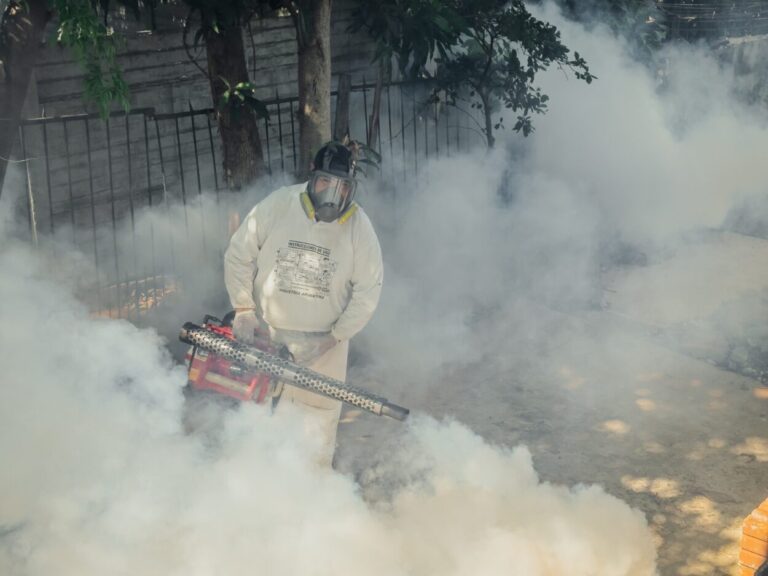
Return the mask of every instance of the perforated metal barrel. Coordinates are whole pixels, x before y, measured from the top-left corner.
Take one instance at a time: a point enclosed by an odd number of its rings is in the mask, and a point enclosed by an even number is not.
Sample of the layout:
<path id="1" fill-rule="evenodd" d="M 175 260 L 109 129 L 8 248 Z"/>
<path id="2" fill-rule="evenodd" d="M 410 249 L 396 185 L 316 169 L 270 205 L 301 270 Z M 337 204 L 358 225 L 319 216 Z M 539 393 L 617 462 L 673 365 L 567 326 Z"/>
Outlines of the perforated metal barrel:
<path id="1" fill-rule="evenodd" d="M 410 410 L 390 403 L 384 398 L 300 366 L 281 358 L 222 336 L 194 323 L 185 323 L 179 335 L 180 340 L 222 357 L 250 371 L 266 373 L 273 377 L 379 415 L 383 415 L 402 421 L 408 416 Z"/>

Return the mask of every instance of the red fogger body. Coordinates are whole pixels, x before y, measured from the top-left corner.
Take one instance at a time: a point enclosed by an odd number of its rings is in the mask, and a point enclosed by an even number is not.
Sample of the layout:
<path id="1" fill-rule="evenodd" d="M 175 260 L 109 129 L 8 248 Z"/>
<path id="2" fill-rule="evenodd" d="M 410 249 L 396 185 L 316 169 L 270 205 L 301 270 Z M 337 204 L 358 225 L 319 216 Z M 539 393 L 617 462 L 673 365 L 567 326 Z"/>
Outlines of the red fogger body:
<path id="1" fill-rule="evenodd" d="M 268 374 L 260 372 L 250 372 L 222 357 L 201 349 L 196 346 L 191 346 L 188 350 L 185 357 L 188 365 L 188 381 L 192 389 L 200 391 L 205 390 L 225 395 L 241 401 L 263 403 L 271 396 L 275 385 Z M 206 316 L 203 326 L 211 332 L 235 341 L 231 326 L 212 316 Z M 277 355 L 278 351 L 264 340 L 260 340 L 254 347 L 271 354 Z"/>

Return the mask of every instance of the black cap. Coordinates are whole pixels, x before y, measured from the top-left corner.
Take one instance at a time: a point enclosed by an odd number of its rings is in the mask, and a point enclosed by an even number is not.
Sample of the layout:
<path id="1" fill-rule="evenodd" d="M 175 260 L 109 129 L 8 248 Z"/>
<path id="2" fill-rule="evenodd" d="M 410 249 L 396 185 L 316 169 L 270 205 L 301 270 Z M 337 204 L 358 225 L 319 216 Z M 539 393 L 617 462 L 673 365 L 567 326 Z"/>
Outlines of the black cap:
<path id="1" fill-rule="evenodd" d="M 341 176 L 346 177 L 352 176 L 354 172 L 354 165 L 352 153 L 347 147 L 340 143 L 333 142 L 329 142 L 319 149 L 314 159 L 314 170 L 320 170 Z"/>

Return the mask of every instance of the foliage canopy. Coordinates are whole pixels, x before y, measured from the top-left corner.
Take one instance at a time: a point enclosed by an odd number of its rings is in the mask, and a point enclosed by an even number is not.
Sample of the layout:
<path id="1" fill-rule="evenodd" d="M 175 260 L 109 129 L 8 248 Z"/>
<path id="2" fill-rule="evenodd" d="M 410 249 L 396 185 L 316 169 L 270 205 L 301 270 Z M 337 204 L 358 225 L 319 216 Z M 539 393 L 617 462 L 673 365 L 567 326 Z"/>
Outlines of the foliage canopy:
<path id="1" fill-rule="evenodd" d="M 533 17 L 522 0 L 450 0 L 443 2 L 432 0 L 359 0 L 353 19 L 352 30 L 365 29 L 377 40 L 376 58 L 396 57 L 400 72 L 407 78 L 431 78 L 435 83 L 434 95 L 444 94 L 450 104 L 457 105 L 461 99 L 483 112 L 485 123 L 481 128 L 490 146 L 494 144 L 493 130 L 503 126 L 501 115 L 494 124 L 490 118 L 502 105 L 518 114 L 514 129 L 528 136 L 533 130 L 531 114 L 545 112 L 548 98 L 535 84 L 536 75 L 553 65 L 573 73 L 576 78 L 589 83 L 594 79 L 585 60 L 562 43 L 557 27 Z"/>

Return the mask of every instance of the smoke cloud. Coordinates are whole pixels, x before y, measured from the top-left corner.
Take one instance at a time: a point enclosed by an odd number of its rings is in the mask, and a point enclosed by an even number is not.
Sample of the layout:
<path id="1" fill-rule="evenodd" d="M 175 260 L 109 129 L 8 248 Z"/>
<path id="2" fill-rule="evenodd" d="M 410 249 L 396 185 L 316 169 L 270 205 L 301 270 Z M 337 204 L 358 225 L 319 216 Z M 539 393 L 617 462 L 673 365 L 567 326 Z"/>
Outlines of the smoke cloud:
<path id="1" fill-rule="evenodd" d="M 123 258 L 140 270 L 193 280 L 169 295 L 151 321 L 158 329 L 141 329 L 123 320 L 93 319 L 78 298 L 89 259 L 58 239 L 35 250 L 11 239 L 7 194 L 1 206 L 5 230 L 0 251 L 0 364 L 4 369 L 0 391 L 0 492 L 0 572 L 11 575 L 134 573 L 151 574 L 269 573 L 280 574 L 599 574 L 646 575 L 655 573 L 655 546 L 643 515 L 595 486 L 561 487 L 539 480 L 529 449 L 515 445 L 518 436 L 481 438 L 492 403 L 514 429 L 513 407 L 536 402 L 536 382 L 559 375 L 565 357 L 576 371 L 598 355 L 606 379 L 621 387 L 651 355 L 612 344 L 613 326 L 583 327 L 583 315 L 603 307 L 602 277 L 607 268 L 630 261 L 652 264 L 669 257 L 704 230 L 721 227 L 747 202 L 757 206 L 767 183 L 754 158 L 766 139 L 761 115 L 726 91 L 730 70 L 702 50 L 670 49 L 659 74 L 629 60 L 621 40 L 598 27 L 588 33 L 544 7 L 543 17 L 559 25 L 566 43 L 584 55 L 598 79 L 590 87 L 557 70 L 542 77 L 542 89 L 552 97 L 548 114 L 535 119 L 536 133 L 524 142 L 513 134 L 491 154 L 482 150 L 430 161 L 393 202 L 389 189 L 371 185 L 360 200 L 380 230 L 387 268 L 382 302 L 373 322 L 356 341 L 352 378 L 421 413 L 406 426 L 367 420 L 360 425 L 375 428 L 370 446 L 341 431 L 341 473 L 314 469 L 315 440 L 289 412 L 275 417 L 262 407 L 244 406 L 226 413 L 214 438 L 184 430 L 184 371 L 165 350 L 181 322 L 227 309 L 219 261 L 226 242 L 222 219 L 210 216 L 229 207 L 205 195 L 195 203 L 140 214 L 135 227 L 118 231 Z M 268 192 L 265 183 L 242 200 L 241 211 Z M 564 427 L 575 407 L 563 399 Z M 594 389 L 590 402 L 614 392 Z M 761 211 L 752 210 L 754 227 Z"/>
<path id="2" fill-rule="evenodd" d="M 654 550 L 641 515 L 597 488 L 559 488 L 539 483 L 527 451 L 493 448 L 463 426 L 418 417 L 407 431 L 396 469 L 380 471 L 382 483 L 398 486 L 392 498 L 367 504 L 349 477 L 312 467 L 316 444 L 295 415 L 272 416 L 262 407 L 244 406 L 227 417 L 215 447 L 181 427 L 183 368 L 174 364 L 157 335 L 120 320 L 91 320 L 83 306 L 51 279 L 38 254 L 11 241 L 4 243 L 0 258 L 5 273 L 0 281 L 3 326 L 0 357 L 4 370 L 0 407 L 3 500 L 0 510 L 0 569 L 8 575 L 127 573 L 164 574 L 251 573 L 256 570 L 278 573 L 458 574 L 515 570 L 545 574 L 552 569 L 591 573 L 652 574 Z M 552 538 L 569 544 L 548 548 Z M 626 527 L 617 543 L 616 524 Z"/>
<path id="3" fill-rule="evenodd" d="M 506 131 L 507 145 L 490 153 L 484 151 L 430 162 L 413 187 L 399 191 L 395 208 L 386 194 L 371 194 L 364 200 L 375 220 L 398 222 L 395 230 L 385 238 L 385 252 L 391 260 L 383 308 L 369 334 L 379 349 L 394 346 L 389 335 L 397 332 L 402 343 L 394 356 L 406 361 L 405 373 L 426 365 L 429 372 L 446 357 L 476 358 L 489 352 L 487 334 L 503 323 L 516 326 L 509 336 L 516 345 L 521 333 L 536 333 L 542 326 L 538 305 L 568 313 L 604 306 L 603 274 L 613 266 L 662 263 L 714 230 L 764 231 L 768 180 L 757 156 L 768 143 L 764 112 L 742 97 L 734 80 L 734 67 L 704 47 L 670 46 L 660 56 L 657 68 L 632 61 L 622 40 L 600 25 L 588 30 L 561 17 L 554 6 L 546 5 L 538 16 L 559 26 L 566 44 L 584 56 L 598 79 L 589 86 L 563 70 L 551 70 L 541 76 L 541 88 L 551 96 L 548 113 L 534 118 L 535 133 L 527 139 Z M 707 284 L 696 287 L 716 300 L 723 297 L 721 286 Z M 705 272 L 689 263 L 685 275 L 695 277 Z M 420 349 L 419 359 L 408 363 L 412 349 Z M 700 266 L 716 266 L 713 260 L 700 259 Z M 647 299 L 659 295 L 650 290 Z"/>

